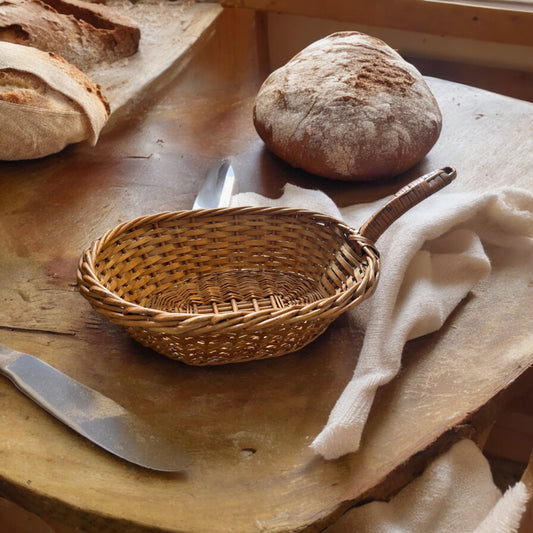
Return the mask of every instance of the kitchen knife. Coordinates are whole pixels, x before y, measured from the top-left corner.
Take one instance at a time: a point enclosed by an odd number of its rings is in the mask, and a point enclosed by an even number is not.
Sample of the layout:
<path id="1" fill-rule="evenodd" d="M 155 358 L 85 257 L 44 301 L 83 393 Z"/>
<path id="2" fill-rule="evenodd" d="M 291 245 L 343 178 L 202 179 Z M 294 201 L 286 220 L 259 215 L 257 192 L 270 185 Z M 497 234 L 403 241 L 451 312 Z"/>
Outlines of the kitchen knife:
<path id="1" fill-rule="evenodd" d="M 193 209 L 204 209 L 222 207 L 229 207 L 231 202 L 231 198 L 234 193 L 236 185 L 236 181 L 234 172 L 229 160 L 225 159 L 219 164 L 212 168 L 207 174 L 205 181 L 200 189 L 193 205 Z"/>
<path id="2" fill-rule="evenodd" d="M 182 471 L 188 462 L 178 446 L 155 434 L 153 429 L 111 399 L 75 380 L 37 358 L 0 344 L 0 373 L 5 375 L 21 391 L 49 413 L 86 438 L 109 452 L 134 464 L 153 470 L 168 472 Z"/>

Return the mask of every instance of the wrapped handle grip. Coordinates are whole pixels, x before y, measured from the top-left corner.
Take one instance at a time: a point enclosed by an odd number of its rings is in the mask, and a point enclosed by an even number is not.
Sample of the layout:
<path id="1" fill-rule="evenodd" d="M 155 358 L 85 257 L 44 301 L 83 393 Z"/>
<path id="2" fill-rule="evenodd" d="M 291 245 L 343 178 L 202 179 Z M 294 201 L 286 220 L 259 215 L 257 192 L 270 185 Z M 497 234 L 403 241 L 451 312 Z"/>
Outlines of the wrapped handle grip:
<path id="1" fill-rule="evenodd" d="M 409 209 L 449 184 L 456 178 L 456 170 L 451 167 L 444 167 L 420 177 L 401 189 L 359 229 L 359 234 L 374 243 L 391 224 Z"/>

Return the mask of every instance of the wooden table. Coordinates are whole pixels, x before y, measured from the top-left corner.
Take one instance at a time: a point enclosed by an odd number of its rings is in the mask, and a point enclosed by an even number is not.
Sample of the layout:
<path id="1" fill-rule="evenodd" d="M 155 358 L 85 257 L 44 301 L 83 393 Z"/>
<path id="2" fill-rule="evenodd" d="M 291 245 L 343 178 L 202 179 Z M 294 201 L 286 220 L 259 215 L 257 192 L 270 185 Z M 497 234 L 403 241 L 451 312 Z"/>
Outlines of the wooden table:
<path id="1" fill-rule="evenodd" d="M 463 302 L 440 332 L 407 344 L 401 375 L 378 393 L 359 452 L 329 463 L 313 455 L 308 446 L 326 421 L 332 407 L 351 376 L 364 332 L 352 324 L 348 316 L 341 317 L 323 336 L 300 352 L 273 360 L 211 368 L 192 368 L 167 359 L 137 345 L 121 330 L 100 318 L 77 292 L 75 276 L 78 257 L 91 240 L 122 221 L 148 213 L 189 208 L 207 169 L 221 157 L 232 156 L 242 192 L 252 190 L 270 196 L 279 195 L 285 182 L 322 188 L 342 205 L 383 197 L 428 167 L 456 165 L 467 189 L 479 190 L 506 182 L 505 153 L 495 154 L 488 136 L 507 105 L 515 128 L 524 124 L 522 103 L 454 84 L 434 81 L 445 117 L 443 136 L 428 158 L 410 173 L 383 184 L 348 184 L 322 181 L 290 168 L 266 152 L 250 121 L 253 98 L 265 74 L 261 55 L 256 54 L 252 13 L 236 11 L 219 17 L 214 33 L 185 71 L 169 85 L 160 87 L 141 105 L 129 109 L 105 132 L 95 149 L 77 145 L 45 160 L 0 164 L 0 342 L 37 356 L 84 383 L 100 391 L 161 428 L 191 455 L 191 467 L 182 474 L 159 474 L 119 461 L 68 430 L 24 397 L 6 379 L 0 379 L 0 493 L 29 510 L 64 524 L 96 532 L 316 531 L 353 502 L 388 496 L 408 481 L 434 456 L 462 436 L 476 436 L 489 423 L 487 406 L 533 365 L 531 285 L 524 287 L 524 262 L 532 259 L 519 251 L 502 257 L 495 248 L 488 251 L 494 264 L 491 275 Z M 526 144 L 511 153 L 532 161 Z M 517 184 L 531 187 L 531 175 L 516 175 Z M 521 161 L 513 160 L 512 169 L 520 169 Z M 488 153 L 476 153 L 486 142 Z M 233 32 L 236 16 L 241 32 Z M 502 170 L 492 168 L 500 157 Z"/>

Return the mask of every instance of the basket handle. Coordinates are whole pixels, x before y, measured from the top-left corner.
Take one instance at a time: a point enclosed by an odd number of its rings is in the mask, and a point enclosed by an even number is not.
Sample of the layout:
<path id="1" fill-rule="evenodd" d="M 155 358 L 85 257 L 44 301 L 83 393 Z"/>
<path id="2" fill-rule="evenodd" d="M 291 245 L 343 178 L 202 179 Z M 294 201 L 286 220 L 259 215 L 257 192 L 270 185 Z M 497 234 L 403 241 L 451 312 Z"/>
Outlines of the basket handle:
<path id="1" fill-rule="evenodd" d="M 391 224 L 409 209 L 449 184 L 456 178 L 456 170 L 451 167 L 444 167 L 420 177 L 402 188 L 359 229 L 359 234 L 374 243 Z"/>

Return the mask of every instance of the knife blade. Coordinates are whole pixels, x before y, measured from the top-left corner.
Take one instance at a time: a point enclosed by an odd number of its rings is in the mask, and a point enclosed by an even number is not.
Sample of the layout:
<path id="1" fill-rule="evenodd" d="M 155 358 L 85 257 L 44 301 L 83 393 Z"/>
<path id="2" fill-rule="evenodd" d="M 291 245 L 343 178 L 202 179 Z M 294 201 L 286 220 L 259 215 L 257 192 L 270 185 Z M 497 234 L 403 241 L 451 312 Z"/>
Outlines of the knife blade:
<path id="1" fill-rule="evenodd" d="M 225 159 L 208 171 L 206 178 L 199 191 L 193 205 L 193 209 L 204 209 L 222 207 L 229 207 L 231 202 L 231 198 L 235 191 L 236 183 L 235 174 L 229 160 Z"/>
<path id="2" fill-rule="evenodd" d="M 37 358 L 0 344 L 0 373 L 7 377 L 18 389 L 46 411 L 75 431 L 103 449 L 129 462 L 148 469 L 165 472 L 178 472 L 183 470 L 189 461 L 177 445 L 156 434 L 152 428 L 114 401 L 100 393 L 84 385 Z"/>

